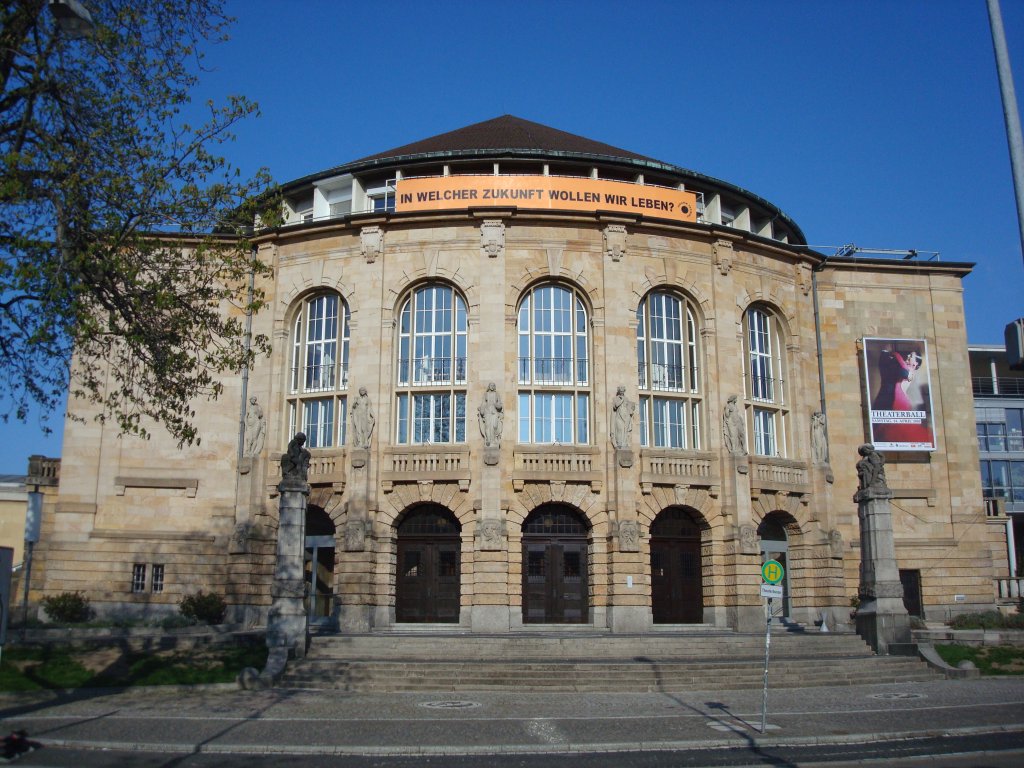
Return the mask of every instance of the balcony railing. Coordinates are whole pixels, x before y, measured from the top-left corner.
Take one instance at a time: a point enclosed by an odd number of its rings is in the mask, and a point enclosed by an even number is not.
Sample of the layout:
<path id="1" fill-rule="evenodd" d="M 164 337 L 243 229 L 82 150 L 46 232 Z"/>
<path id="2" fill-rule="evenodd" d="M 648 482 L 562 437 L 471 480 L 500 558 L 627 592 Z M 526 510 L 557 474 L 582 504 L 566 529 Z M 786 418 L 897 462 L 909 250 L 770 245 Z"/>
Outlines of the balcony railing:
<path id="1" fill-rule="evenodd" d="M 466 384 L 466 369 L 467 359 L 463 357 L 429 357 L 401 358 L 398 362 L 400 374 L 400 384 L 405 385 L 411 381 L 412 385 Z"/>
<path id="2" fill-rule="evenodd" d="M 588 360 L 578 358 L 559 358 L 521 357 L 519 361 L 519 383 L 524 384 L 547 385 L 585 385 L 588 380 Z"/>
<path id="3" fill-rule="evenodd" d="M 752 487 L 768 489 L 779 489 L 791 491 L 809 491 L 809 479 L 807 466 L 803 463 L 789 460 L 760 456 L 750 456 L 750 471 Z"/>
<path id="4" fill-rule="evenodd" d="M 1015 602 L 1024 597 L 1024 577 L 1006 577 L 1004 578 L 998 578 L 994 580 L 996 594 L 999 601 L 1006 602 Z"/>
<path id="5" fill-rule="evenodd" d="M 972 377 L 972 388 L 974 396 L 1007 397 L 1024 397 L 1024 377 Z"/>
<path id="6" fill-rule="evenodd" d="M 291 368 L 292 378 L 292 393 L 298 390 L 301 381 L 302 392 L 310 392 L 331 391 L 336 389 L 336 377 L 340 374 L 340 389 L 347 389 L 348 377 L 348 368 L 333 364 L 309 365 L 301 368 L 295 367 Z"/>
<path id="7" fill-rule="evenodd" d="M 657 391 L 672 391 L 677 392 L 696 391 L 699 372 L 697 368 L 680 365 L 671 365 L 660 363 L 646 363 L 640 362 L 638 366 L 638 386 L 642 389 L 649 389 Z"/>

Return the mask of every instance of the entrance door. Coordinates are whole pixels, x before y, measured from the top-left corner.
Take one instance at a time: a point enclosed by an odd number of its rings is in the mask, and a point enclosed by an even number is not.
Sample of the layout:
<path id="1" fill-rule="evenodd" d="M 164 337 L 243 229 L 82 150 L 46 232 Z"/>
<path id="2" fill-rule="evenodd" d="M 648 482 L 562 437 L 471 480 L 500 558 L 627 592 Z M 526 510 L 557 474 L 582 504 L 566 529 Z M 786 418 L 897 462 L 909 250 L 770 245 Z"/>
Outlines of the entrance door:
<path id="1" fill-rule="evenodd" d="M 762 555 L 762 562 L 769 560 L 775 560 L 781 564 L 784 570 L 784 575 L 781 584 L 783 588 L 783 596 L 781 600 L 772 600 L 772 619 L 789 618 L 791 614 L 790 603 L 790 570 L 787 562 L 788 548 L 788 537 L 784 525 L 779 521 L 769 516 L 761 524 L 758 529 L 758 534 L 761 540 L 760 547 Z"/>
<path id="2" fill-rule="evenodd" d="M 325 624 L 330 622 L 332 610 L 333 586 L 333 574 L 335 558 L 334 536 L 306 536 L 305 542 L 304 574 L 306 585 L 306 606 L 308 621 L 311 625 Z"/>
<path id="3" fill-rule="evenodd" d="M 573 510 L 552 506 L 535 511 L 523 524 L 523 623 L 587 623 L 589 619 L 589 599 L 586 525 Z"/>
<path id="4" fill-rule="evenodd" d="M 459 621 L 460 599 L 460 525 L 448 511 L 437 506 L 409 513 L 398 529 L 396 591 L 396 622 L 424 622 L 455 623 Z"/>
<path id="5" fill-rule="evenodd" d="M 909 615 L 924 619 L 920 569 L 899 569 L 899 575 L 903 590 L 903 603 Z"/>
<path id="6" fill-rule="evenodd" d="M 654 623 L 703 623 L 703 595 L 700 528 L 688 511 L 681 509 L 669 509 L 661 513 L 652 524 L 650 548 L 651 554 L 652 602 L 653 619 Z"/>
<path id="7" fill-rule="evenodd" d="M 588 619 L 587 581 L 586 577 L 587 561 L 587 546 L 585 541 L 548 542 L 524 543 L 524 623 L 585 623 Z"/>

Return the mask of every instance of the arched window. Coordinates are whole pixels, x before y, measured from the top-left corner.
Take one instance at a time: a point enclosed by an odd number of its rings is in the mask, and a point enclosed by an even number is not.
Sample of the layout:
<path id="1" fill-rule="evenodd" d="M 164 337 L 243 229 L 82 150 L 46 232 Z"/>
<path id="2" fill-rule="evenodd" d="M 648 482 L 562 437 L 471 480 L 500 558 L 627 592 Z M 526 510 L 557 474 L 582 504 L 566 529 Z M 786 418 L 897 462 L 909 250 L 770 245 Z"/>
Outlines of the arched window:
<path id="1" fill-rule="evenodd" d="M 696 449 L 701 448 L 701 405 L 702 397 L 699 341 L 699 332 L 694 309 L 690 302 L 668 292 L 655 292 L 648 295 L 637 308 L 638 385 L 640 393 L 640 445 L 659 448 Z"/>
<path id="2" fill-rule="evenodd" d="M 787 406 L 782 334 L 779 318 L 765 307 L 755 306 L 747 310 L 744 317 L 744 332 L 746 361 L 745 372 L 745 393 L 749 417 L 748 429 L 752 439 L 750 449 L 753 454 L 780 457 L 785 455 Z"/>
<path id="3" fill-rule="evenodd" d="M 585 444 L 590 438 L 589 327 L 587 312 L 581 296 L 576 290 L 560 285 L 547 284 L 535 287 L 527 292 L 520 305 L 518 315 L 518 417 L 519 421 L 518 440 L 522 443 Z"/>
<path id="4" fill-rule="evenodd" d="M 333 292 L 315 295 L 305 300 L 296 316 L 293 326 L 288 406 L 289 420 L 289 437 L 302 430 L 307 436 L 307 444 L 311 449 L 343 445 L 345 441 L 346 392 L 348 380 L 349 332 L 350 313 L 347 305 L 339 295 Z"/>
<path id="5" fill-rule="evenodd" d="M 403 300 L 399 316 L 398 358 L 396 366 L 396 442 L 400 444 L 419 444 L 465 442 L 466 381 L 467 361 L 467 317 L 465 301 L 450 287 L 439 283 L 416 288 Z"/>

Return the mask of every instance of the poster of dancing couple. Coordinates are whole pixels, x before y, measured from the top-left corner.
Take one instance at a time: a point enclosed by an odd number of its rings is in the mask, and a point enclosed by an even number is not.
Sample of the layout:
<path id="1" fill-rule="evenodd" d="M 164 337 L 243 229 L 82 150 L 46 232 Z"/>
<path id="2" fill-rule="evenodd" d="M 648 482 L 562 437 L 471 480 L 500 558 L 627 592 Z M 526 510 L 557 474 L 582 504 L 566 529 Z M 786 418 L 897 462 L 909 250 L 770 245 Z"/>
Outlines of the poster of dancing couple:
<path id="1" fill-rule="evenodd" d="M 863 338 L 863 343 L 869 411 L 870 440 L 878 450 L 926 451 L 935 450 L 934 424 L 930 390 L 929 363 L 925 339 L 913 339 Z"/>

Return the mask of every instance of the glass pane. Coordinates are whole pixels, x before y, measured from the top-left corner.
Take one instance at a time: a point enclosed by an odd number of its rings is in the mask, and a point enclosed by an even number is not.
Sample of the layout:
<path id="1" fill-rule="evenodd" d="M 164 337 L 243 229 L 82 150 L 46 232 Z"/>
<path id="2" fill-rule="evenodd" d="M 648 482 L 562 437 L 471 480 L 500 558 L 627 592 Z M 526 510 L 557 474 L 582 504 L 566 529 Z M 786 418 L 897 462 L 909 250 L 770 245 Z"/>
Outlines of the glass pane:
<path id="1" fill-rule="evenodd" d="M 1007 449 L 1013 451 L 1020 451 L 1024 450 L 1024 411 L 1021 409 L 1007 409 L 1006 416 Z"/>
<path id="2" fill-rule="evenodd" d="M 531 435 L 530 428 L 531 422 L 530 395 L 521 393 L 518 398 L 518 412 L 519 434 L 518 439 L 520 443 L 527 443 L 531 442 Z"/>

